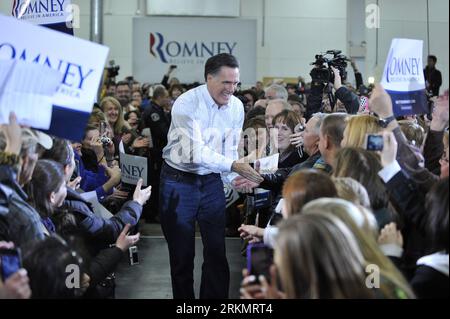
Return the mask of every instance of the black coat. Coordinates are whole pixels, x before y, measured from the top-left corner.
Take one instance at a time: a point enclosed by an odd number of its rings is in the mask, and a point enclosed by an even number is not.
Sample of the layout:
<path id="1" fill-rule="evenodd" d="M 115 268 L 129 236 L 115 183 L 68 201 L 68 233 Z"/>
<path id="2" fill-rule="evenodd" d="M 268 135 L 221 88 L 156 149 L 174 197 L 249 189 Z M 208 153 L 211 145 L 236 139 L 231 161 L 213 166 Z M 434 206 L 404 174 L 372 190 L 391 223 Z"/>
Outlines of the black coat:
<path id="1" fill-rule="evenodd" d="M 429 84 L 429 89 L 433 94 L 433 96 L 438 96 L 439 94 L 439 89 L 442 84 L 442 76 L 440 71 L 434 68 L 432 69 L 427 66 L 424 70 L 424 73 L 425 79 Z"/>
<path id="2" fill-rule="evenodd" d="M 285 154 L 282 159 L 280 155 L 280 159 L 281 159 L 278 164 L 278 169 L 285 168 L 290 168 L 296 165 L 304 162 L 308 157 L 305 152 L 301 158 L 297 148 L 294 148 L 289 151 L 289 154 Z"/>
<path id="3" fill-rule="evenodd" d="M 89 267 L 87 271 L 90 278 L 90 286 L 93 287 L 100 283 L 102 281 L 109 275 L 114 272 L 115 268 L 119 263 L 124 255 L 124 253 L 120 249 L 116 247 L 105 249 L 99 252 L 97 256 L 90 261 Z"/>
<path id="4" fill-rule="evenodd" d="M 94 214 L 93 209 L 91 204 L 83 199 L 77 192 L 69 188 L 67 190 L 67 196 L 61 209 L 66 210 L 74 215 L 78 229 L 89 239 L 89 243 L 99 249 L 106 247 L 109 245 L 114 243 L 125 225 L 129 224 L 134 227 L 139 221 L 142 211 L 142 206 L 134 201 L 129 201 L 123 205 L 119 212 L 109 219 L 105 219 Z"/>
<path id="5" fill-rule="evenodd" d="M 292 167 L 278 169 L 275 173 L 271 174 L 262 174 L 263 179 L 265 180 L 261 183 L 260 187 L 268 190 L 278 191 L 279 192 L 288 176 L 297 171 L 304 169 L 312 168 L 316 162 L 320 157 L 320 153 L 318 152 L 311 156 L 303 162 Z"/>
<path id="6" fill-rule="evenodd" d="M 396 206 L 400 216 L 403 226 L 401 230 L 404 240 L 404 250 L 403 260 L 405 269 L 404 272 L 409 272 L 415 268 L 416 262 L 419 258 L 429 253 L 431 246 L 431 240 L 427 234 L 426 225 L 427 213 L 425 207 L 425 194 L 419 190 L 416 184 L 401 171 L 400 171 L 385 185 L 391 200 Z"/>
<path id="7" fill-rule="evenodd" d="M 170 128 L 171 120 L 170 114 L 168 114 L 164 111 L 162 107 L 152 102 L 150 106 L 144 111 L 142 118 L 141 129 L 146 128 L 150 128 L 153 141 L 153 149 L 157 150 L 162 156 L 162 152 L 163 148 L 167 145 L 168 140 L 167 136 Z"/>
<path id="8" fill-rule="evenodd" d="M 449 277 L 442 273 L 430 267 L 422 265 L 418 267 L 413 278 L 410 283 L 417 297 L 421 299 L 449 299 Z"/>
<path id="9" fill-rule="evenodd" d="M 309 120 L 315 112 L 316 113 L 321 112 L 322 108 L 322 101 L 323 95 L 324 85 L 320 83 L 316 83 L 312 82 L 311 85 L 311 90 L 309 95 L 307 99 L 307 104 L 306 119 Z M 343 86 L 335 92 L 335 97 L 343 103 L 348 114 L 356 114 L 359 109 L 359 97 L 347 88 L 348 87 Z"/>

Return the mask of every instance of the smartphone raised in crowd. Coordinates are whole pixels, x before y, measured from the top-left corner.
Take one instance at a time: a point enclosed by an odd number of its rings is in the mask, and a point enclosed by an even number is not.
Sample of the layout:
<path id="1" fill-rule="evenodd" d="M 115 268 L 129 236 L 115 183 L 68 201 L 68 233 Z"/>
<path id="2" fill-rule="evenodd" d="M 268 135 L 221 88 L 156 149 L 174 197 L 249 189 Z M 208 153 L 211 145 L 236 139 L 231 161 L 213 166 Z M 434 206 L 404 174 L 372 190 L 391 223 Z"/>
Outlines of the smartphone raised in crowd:
<path id="1" fill-rule="evenodd" d="M 0 248 L 0 275 L 2 280 L 5 281 L 12 275 L 22 268 L 21 252 L 20 248 L 8 249 Z"/>
<path id="2" fill-rule="evenodd" d="M 263 244 L 249 244 L 247 248 L 247 269 L 250 275 L 256 276 L 256 281 L 259 281 L 259 276 L 262 275 L 265 277 L 268 282 L 270 282 L 270 268 L 273 263 L 273 249 Z"/>
<path id="3" fill-rule="evenodd" d="M 382 151 L 384 146 L 384 144 L 383 135 L 371 134 L 367 134 L 366 139 L 366 149 L 370 151 Z"/>

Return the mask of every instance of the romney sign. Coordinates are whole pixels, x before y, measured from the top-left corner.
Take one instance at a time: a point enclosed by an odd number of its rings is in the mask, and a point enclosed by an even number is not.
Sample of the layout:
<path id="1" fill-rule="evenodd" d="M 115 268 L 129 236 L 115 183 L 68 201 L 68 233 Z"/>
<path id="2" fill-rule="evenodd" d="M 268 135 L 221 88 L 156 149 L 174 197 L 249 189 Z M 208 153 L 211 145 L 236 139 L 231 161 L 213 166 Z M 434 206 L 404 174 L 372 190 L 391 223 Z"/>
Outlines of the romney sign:
<path id="1" fill-rule="evenodd" d="M 233 54 L 234 49 L 236 48 L 237 42 L 222 42 L 212 41 L 207 43 L 198 41 L 192 42 L 166 41 L 164 36 L 161 33 L 158 32 L 154 33 L 150 33 L 150 54 L 159 59 L 164 63 L 176 64 L 177 60 L 176 59 L 194 58 L 201 59 L 222 53 L 226 53 Z"/>
<path id="2" fill-rule="evenodd" d="M 227 18 L 169 18 L 150 17 L 152 18 L 135 18 L 133 22 L 133 73 L 138 80 L 147 82 L 156 83 L 161 81 L 162 75 L 166 73 L 168 66 L 173 64 L 178 66 L 176 77 L 185 83 L 194 82 L 204 82 L 203 67 L 207 59 L 219 53 L 229 53 L 235 55 L 241 63 L 241 81 L 245 84 L 251 84 L 256 81 L 256 24 L 255 20 Z"/>

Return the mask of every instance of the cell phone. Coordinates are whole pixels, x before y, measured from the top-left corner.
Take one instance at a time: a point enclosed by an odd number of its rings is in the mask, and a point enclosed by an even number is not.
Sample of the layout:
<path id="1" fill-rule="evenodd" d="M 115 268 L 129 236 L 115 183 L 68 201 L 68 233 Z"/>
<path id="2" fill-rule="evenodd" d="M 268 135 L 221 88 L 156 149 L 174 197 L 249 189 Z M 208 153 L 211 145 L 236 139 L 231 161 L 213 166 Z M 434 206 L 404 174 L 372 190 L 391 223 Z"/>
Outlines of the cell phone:
<path id="1" fill-rule="evenodd" d="M 175 69 L 178 67 L 175 65 L 171 65 L 170 67 L 171 69 Z"/>
<path id="2" fill-rule="evenodd" d="M 0 248 L 0 274 L 3 281 L 7 280 L 8 278 L 22 268 L 22 263 L 21 252 L 20 248 L 8 249 Z"/>
<path id="3" fill-rule="evenodd" d="M 303 132 L 305 128 L 303 124 L 301 123 L 297 124 L 294 128 L 294 133 L 298 133 Z"/>
<path id="4" fill-rule="evenodd" d="M 148 138 L 149 138 L 150 143 L 149 144 L 149 148 L 153 148 L 153 142 L 151 134 L 151 132 L 150 128 L 144 128 L 141 133 L 142 136 Z"/>
<path id="5" fill-rule="evenodd" d="M 134 265 L 139 264 L 138 248 L 137 246 L 133 246 L 129 248 L 129 261 L 130 265 Z"/>
<path id="6" fill-rule="evenodd" d="M 270 268 L 273 263 L 273 249 L 263 244 L 249 244 L 247 248 L 247 267 L 249 274 L 255 276 L 258 283 L 259 281 L 259 276 L 262 275 L 270 282 Z"/>
<path id="7" fill-rule="evenodd" d="M 383 136 L 381 135 L 371 134 L 367 134 L 366 140 L 367 139 L 366 149 L 370 151 L 382 151 L 384 146 Z"/>
<path id="8" fill-rule="evenodd" d="M 141 133 L 141 135 L 145 137 L 149 137 L 151 136 L 151 132 L 150 128 L 144 128 Z"/>
<path id="9" fill-rule="evenodd" d="M 361 96 L 361 97 L 359 101 L 359 112 L 366 112 L 370 111 L 369 108 L 369 98 L 366 96 Z"/>

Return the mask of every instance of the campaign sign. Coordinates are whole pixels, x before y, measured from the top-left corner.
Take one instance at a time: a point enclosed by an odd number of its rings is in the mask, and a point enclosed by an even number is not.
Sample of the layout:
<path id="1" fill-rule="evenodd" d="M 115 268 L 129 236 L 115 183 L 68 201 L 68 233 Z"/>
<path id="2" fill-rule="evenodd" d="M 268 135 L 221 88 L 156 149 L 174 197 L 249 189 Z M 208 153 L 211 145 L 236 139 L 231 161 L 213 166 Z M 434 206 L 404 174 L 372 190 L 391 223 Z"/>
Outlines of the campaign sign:
<path id="1" fill-rule="evenodd" d="M 105 63 L 110 48 L 39 26 L 24 22 L 13 18 L 0 15 L 0 59 L 9 60 L 21 60 L 26 62 L 39 64 L 58 71 L 62 74 L 62 81 L 53 97 L 53 104 L 50 128 L 45 133 L 75 141 L 81 141 L 85 126 L 92 110 L 93 104 L 97 97 L 98 88 L 102 77 Z M 32 105 L 36 109 L 40 105 Z"/>
<path id="2" fill-rule="evenodd" d="M 222 53 L 226 53 L 234 55 L 240 63 L 241 82 L 248 84 L 256 82 L 256 58 L 257 44 L 255 40 L 257 36 L 257 21 L 252 19 L 189 17 L 152 17 L 137 17 L 133 19 L 133 74 L 136 79 L 142 82 L 159 83 L 161 79 L 161 75 L 165 73 L 170 65 L 177 65 L 176 74 L 171 74 L 187 83 L 199 82 L 204 83 L 204 66 L 209 57 Z M 180 8 L 169 1 L 164 1 L 171 4 L 173 8 Z M 231 6 L 230 1 L 222 1 L 227 6 Z M 152 10 L 156 9 L 155 4 L 152 3 Z M 211 1 L 207 1 L 209 7 Z"/>
<path id="3" fill-rule="evenodd" d="M 395 116 L 399 116 L 415 114 L 424 114 L 429 113 L 427 102 L 423 69 L 423 41 L 410 39 L 393 39 L 387 59 L 381 83 L 385 89 L 390 95 L 393 103 L 393 107 Z"/>
<path id="4" fill-rule="evenodd" d="M 13 0 L 12 16 L 17 18 L 37 25 L 41 25 L 51 29 L 72 35 L 74 34 L 72 24 L 73 16 L 71 0 Z"/>
<path id="5" fill-rule="evenodd" d="M 267 190 L 260 188 L 256 188 L 254 192 L 255 199 L 254 200 L 254 207 L 257 209 L 269 207 L 271 203 L 271 199 L 270 194 L 272 193 L 268 190 Z"/>
<path id="6" fill-rule="evenodd" d="M 25 20 L 34 24 L 43 25 L 60 23 L 64 23 L 70 19 L 70 12 L 67 7 L 71 5 L 71 0 L 14 0 L 13 2 L 12 15 L 19 19 Z"/>
<path id="7" fill-rule="evenodd" d="M 138 180 L 141 178 L 143 179 L 143 186 L 147 186 L 147 158 L 143 157 L 135 156 L 127 154 L 120 152 L 120 166 L 121 170 L 122 182 L 128 184 L 137 185 Z"/>

